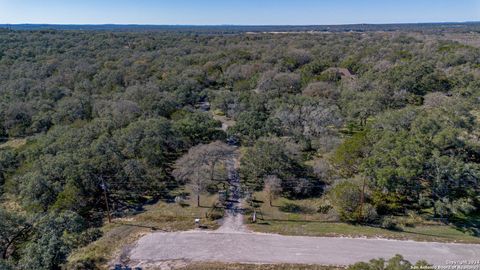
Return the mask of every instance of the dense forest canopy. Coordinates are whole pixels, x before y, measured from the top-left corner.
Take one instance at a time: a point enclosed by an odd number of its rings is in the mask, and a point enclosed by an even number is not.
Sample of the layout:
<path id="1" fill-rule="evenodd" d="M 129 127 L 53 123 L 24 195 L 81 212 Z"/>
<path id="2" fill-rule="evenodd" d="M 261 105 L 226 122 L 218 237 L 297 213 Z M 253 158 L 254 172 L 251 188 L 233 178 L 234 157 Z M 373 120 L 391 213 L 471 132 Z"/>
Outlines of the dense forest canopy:
<path id="1" fill-rule="evenodd" d="M 101 24 L 103 25 L 88 24 L 84 25 L 80 24 L 0 24 L 0 28 L 4 28 L 12 30 L 84 30 L 107 31 L 139 31 L 143 32 L 148 31 L 175 32 L 204 33 L 213 33 L 220 34 L 250 32 L 293 32 L 326 31 L 340 32 L 355 31 L 418 31 L 441 32 L 458 32 L 467 33 L 470 31 L 474 31 L 478 32 L 480 24 L 479 22 L 474 21 L 472 22 L 455 22 L 433 23 L 410 23 L 388 24 L 358 24 L 336 25 L 207 25 L 153 25 L 131 24 Z"/>
<path id="2" fill-rule="evenodd" d="M 327 196 L 340 219 L 350 222 L 376 222 L 384 216 L 431 209 L 432 217 L 451 219 L 464 217 L 478 212 L 480 188 L 480 49 L 467 42 L 455 41 L 434 33 L 394 31 L 390 32 L 292 34 L 215 34 L 146 32 L 26 31 L 0 30 L 0 138 L 5 144 L 0 147 L 0 183 L 2 198 L 0 213 L 0 269 L 58 269 L 71 251 L 96 239 L 105 215 L 105 206 L 102 195 L 107 188 L 114 215 L 123 215 L 140 207 L 147 202 L 171 197 L 171 191 L 185 184 L 174 176 L 191 173 L 174 171 L 174 163 L 196 164 L 191 156 L 216 158 L 229 150 L 219 141 L 235 137 L 242 145 L 241 178 L 247 191 L 266 189 L 273 194 L 294 198 Z M 212 113 L 233 119 L 236 124 L 224 132 Z M 26 143 L 13 148 L 7 143 L 26 138 Z M 197 105 L 208 101 L 212 110 L 208 113 Z"/>

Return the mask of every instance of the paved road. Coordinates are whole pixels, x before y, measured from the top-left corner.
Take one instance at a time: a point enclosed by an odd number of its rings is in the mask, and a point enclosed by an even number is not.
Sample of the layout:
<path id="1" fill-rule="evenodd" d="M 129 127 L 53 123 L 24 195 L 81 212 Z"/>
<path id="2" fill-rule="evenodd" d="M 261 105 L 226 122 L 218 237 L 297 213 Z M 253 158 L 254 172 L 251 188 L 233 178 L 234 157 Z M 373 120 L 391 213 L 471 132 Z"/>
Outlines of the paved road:
<path id="1" fill-rule="evenodd" d="M 140 239 L 136 247 L 131 251 L 130 258 L 134 262 L 177 260 L 252 263 L 293 263 L 312 264 L 345 265 L 380 257 L 389 258 L 397 254 L 401 254 L 410 261 L 417 261 L 423 259 L 436 265 L 445 265 L 447 260 L 480 260 L 480 245 L 456 244 L 370 239 L 328 238 L 319 237 L 285 236 L 271 234 L 249 233 L 229 233 L 198 231 L 190 231 L 188 232 L 162 233 L 154 233 L 147 235 Z"/>

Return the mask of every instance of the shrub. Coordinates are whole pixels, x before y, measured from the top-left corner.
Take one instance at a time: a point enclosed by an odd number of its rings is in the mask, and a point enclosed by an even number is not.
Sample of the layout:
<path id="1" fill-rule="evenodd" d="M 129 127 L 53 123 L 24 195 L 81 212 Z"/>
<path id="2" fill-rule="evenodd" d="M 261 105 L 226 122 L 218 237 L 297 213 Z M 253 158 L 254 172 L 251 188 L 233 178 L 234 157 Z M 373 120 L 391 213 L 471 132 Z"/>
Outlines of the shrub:
<path id="1" fill-rule="evenodd" d="M 450 215 L 450 209 L 449 205 L 448 200 L 444 201 L 436 201 L 434 204 L 434 206 L 435 214 L 442 217 L 446 217 Z"/>
<path id="2" fill-rule="evenodd" d="M 76 248 L 83 247 L 94 241 L 98 239 L 102 236 L 102 232 L 100 229 L 96 228 L 90 228 L 86 230 L 79 234 L 67 234 L 64 236 L 66 240 L 67 243 Z"/>
<path id="3" fill-rule="evenodd" d="M 467 215 L 477 210 L 476 209 L 476 208 L 473 204 L 473 203 L 472 199 L 468 198 L 463 198 L 452 202 L 451 207 L 451 211 L 455 214 L 457 214 L 462 213 Z"/>
<path id="4" fill-rule="evenodd" d="M 402 198 L 397 194 L 391 192 L 387 193 L 386 193 L 379 191 L 374 191 L 371 196 L 372 202 L 376 207 L 378 213 L 382 215 L 386 214 L 390 214 L 403 211 L 402 210 L 403 206 L 402 202 Z"/>
<path id="5" fill-rule="evenodd" d="M 332 206 L 328 204 L 324 204 L 326 205 L 320 205 L 318 208 L 317 212 L 323 214 L 327 214 L 332 208 Z"/>
<path id="6" fill-rule="evenodd" d="M 338 184 L 333 187 L 329 192 L 329 196 L 331 200 L 333 208 L 338 212 L 339 216 L 342 221 L 353 222 L 358 220 L 358 208 L 360 204 L 360 200 L 361 192 L 360 188 L 354 183 L 345 181 Z"/>
<path id="7" fill-rule="evenodd" d="M 374 206 L 368 203 L 363 206 L 363 221 L 367 223 L 371 223 L 375 222 L 378 218 L 378 215 L 376 210 Z"/>
<path id="8" fill-rule="evenodd" d="M 414 211 L 410 210 L 408 211 L 407 212 L 407 217 L 404 218 L 402 222 L 402 226 L 409 227 L 415 227 L 416 224 L 420 224 L 425 220 L 419 214 Z"/>
<path id="9" fill-rule="evenodd" d="M 478 237 L 480 236 L 480 229 L 478 228 L 470 227 L 472 228 L 465 229 L 467 230 L 465 232 L 469 235 L 473 236 Z"/>
<path id="10" fill-rule="evenodd" d="M 417 269 L 429 269 L 428 266 L 431 266 L 425 261 L 419 261 L 414 265 L 408 261 L 403 258 L 403 256 L 397 254 L 386 262 L 385 259 L 373 259 L 368 262 L 360 262 L 349 266 L 346 270 L 408 270 L 413 269 L 413 265 Z"/>
<path id="11" fill-rule="evenodd" d="M 392 216 L 387 216 L 383 218 L 381 223 L 381 227 L 385 229 L 392 230 L 401 230 L 401 229 L 398 225 L 396 219 Z"/>
<path id="12" fill-rule="evenodd" d="M 210 220 L 217 220 L 223 218 L 224 214 L 223 208 L 219 207 L 218 206 L 214 204 L 211 211 L 207 213 L 207 218 Z"/>
<path id="13" fill-rule="evenodd" d="M 433 203 L 431 199 L 430 198 L 423 195 L 420 195 L 418 203 L 420 207 L 427 208 L 432 207 Z"/>
<path id="14" fill-rule="evenodd" d="M 96 264 L 96 260 L 92 258 L 85 258 L 69 263 L 66 264 L 66 269 L 77 270 L 95 270 L 99 269 Z"/>

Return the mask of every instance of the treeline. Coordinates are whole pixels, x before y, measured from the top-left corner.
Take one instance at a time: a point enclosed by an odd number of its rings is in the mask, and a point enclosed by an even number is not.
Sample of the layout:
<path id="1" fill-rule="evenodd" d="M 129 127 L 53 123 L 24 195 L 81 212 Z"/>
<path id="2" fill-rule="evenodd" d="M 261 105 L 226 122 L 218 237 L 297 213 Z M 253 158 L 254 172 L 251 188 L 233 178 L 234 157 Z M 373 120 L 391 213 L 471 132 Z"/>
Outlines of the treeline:
<path id="1" fill-rule="evenodd" d="M 451 23 L 410 23 L 388 24 L 357 24 L 335 25 L 256 25 L 249 26 L 243 25 L 218 25 L 206 26 L 184 25 L 125 25 L 117 24 L 95 25 L 73 25 L 39 24 L 0 24 L 0 28 L 4 28 L 10 30 L 21 30 L 25 31 L 38 30 L 59 30 L 82 31 L 116 31 L 123 32 L 127 31 L 134 32 L 152 32 L 150 31 L 163 32 L 203 34 L 237 34 L 245 32 L 313 32 L 341 32 L 356 31 L 360 32 L 381 31 L 409 31 L 445 33 L 446 32 L 460 32 L 467 33 L 472 31 L 479 32 L 479 22 L 453 22 Z"/>
<path id="2" fill-rule="evenodd" d="M 17 269 L 60 269 L 70 251 L 99 237 L 98 227 L 105 217 L 104 189 L 108 192 L 114 215 L 120 215 L 141 207 L 142 203 L 172 196 L 172 190 L 190 181 L 198 181 L 198 194 L 207 190 L 204 178 L 217 176 L 210 166 L 232 151 L 219 141 L 234 137 L 246 148 L 242 152 L 240 173 L 246 189 L 252 191 L 266 189 L 275 194 L 296 198 L 327 195 L 330 207 L 344 220 L 354 222 L 377 222 L 385 217 L 410 211 L 430 211 L 436 217 L 452 217 L 470 215 L 478 210 L 479 146 L 480 50 L 456 42 L 415 38 L 406 33 L 385 33 L 217 35 L 157 33 L 32 31 L 24 32 L 0 31 L 0 132 L 3 142 L 26 137 L 28 142 L 15 148 L 0 148 L 2 207 L 0 213 L 2 267 Z M 229 117 L 237 123 L 225 132 L 220 129 L 222 124 L 198 106 L 208 100 L 213 113 Z M 189 170 L 175 170 L 174 163 L 202 165 L 201 177 Z"/>

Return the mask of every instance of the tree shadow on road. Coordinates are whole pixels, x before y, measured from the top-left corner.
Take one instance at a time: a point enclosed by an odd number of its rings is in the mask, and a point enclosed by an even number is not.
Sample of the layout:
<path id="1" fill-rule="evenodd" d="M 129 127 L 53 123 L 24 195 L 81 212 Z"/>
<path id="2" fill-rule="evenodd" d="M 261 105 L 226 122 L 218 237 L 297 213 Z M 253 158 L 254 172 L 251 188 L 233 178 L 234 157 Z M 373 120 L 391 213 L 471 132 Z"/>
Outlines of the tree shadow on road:
<path id="1" fill-rule="evenodd" d="M 111 223 L 126 226 L 137 227 L 142 228 L 146 228 L 150 229 L 154 231 L 166 231 L 164 230 L 154 226 L 148 226 L 139 224 L 135 224 L 120 222 L 114 221 Z"/>
<path id="2" fill-rule="evenodd" d="M 282 222 L 301 223 L 317 223 L 321 224 L 334 223 L 338 223 L 338 221 L 319 220 L 297 220 L 279 219 L 259 219 L 262 221 L 256 223 L 261 224 L 265 223 L 265 225 L 269 225 L 268 221 L 269 222 Z"/>
<path id="3" fill-rule="evenodd" d="M 416 235 L 426 236 L 440 238 L 453 238 L 453 239 L 455 238 L 450 236 L 444 235 L 439 235 L 424 233 L 416 232 L 401 230 L 399 232 L 407 234 Z"/>

